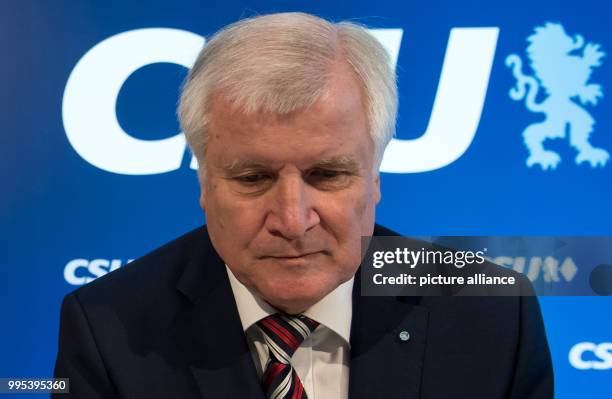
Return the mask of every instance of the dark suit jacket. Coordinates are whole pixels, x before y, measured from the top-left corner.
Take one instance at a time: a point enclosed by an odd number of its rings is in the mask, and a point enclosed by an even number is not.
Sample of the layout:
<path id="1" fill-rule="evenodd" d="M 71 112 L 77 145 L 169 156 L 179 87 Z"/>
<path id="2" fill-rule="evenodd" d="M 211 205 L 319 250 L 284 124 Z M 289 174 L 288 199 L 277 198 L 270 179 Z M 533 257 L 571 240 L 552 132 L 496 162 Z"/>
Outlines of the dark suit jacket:
<path id="1" fill-rule="evenodd" d="M 76 398 L 205 398 L 264 398 L 238 314 L 224 264 L 212 246 L 205 227 L 201 227 L 114 272 L 67 295 L 62 306 L 58 356 L 55 369 L 55 377 L 70 377 L 70 396 Z M 531 297 L 361 297 L 359 271 L 354 285 L 349 398 L 487 398 L 553 398 L 553 380 L 550 356 L 537 299 Z M 377 225 L 374 235 L 396 235 Z M 398 338 L 401 331 L 409 331 L 410 339 L 404 342 Z"/>

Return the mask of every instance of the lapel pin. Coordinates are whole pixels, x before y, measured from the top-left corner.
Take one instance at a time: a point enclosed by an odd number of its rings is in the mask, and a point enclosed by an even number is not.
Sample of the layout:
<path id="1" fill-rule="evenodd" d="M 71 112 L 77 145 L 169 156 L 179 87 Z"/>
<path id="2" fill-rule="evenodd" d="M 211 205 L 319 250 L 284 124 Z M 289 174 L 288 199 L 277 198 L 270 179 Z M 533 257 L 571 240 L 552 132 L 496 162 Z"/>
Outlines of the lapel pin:
<path id="1" fill-rule="evenodd" d="M 403 342 L 407 342 L 410 338 L 410 334 L 406 331 L 401 331 L 399 334 L 399 339 Z"/>

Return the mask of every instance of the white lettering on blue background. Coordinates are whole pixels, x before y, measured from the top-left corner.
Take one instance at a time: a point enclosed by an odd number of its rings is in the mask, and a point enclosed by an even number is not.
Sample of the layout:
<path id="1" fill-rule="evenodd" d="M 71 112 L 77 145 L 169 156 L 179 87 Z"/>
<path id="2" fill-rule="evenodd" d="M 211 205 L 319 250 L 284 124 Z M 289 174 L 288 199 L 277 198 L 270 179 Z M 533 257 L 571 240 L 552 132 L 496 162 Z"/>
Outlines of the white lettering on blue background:
<path id="1" fill-rule="evenodd" d="M 62 114 L 65 131 L 71 145 L 83 159 L 100 169 L 117 174 L 144 175 L 168 172 L 180 168 L 187 144 L 182 134 L 158 140 L 142 140 L 131 136 L 120 127 L 115 110 L 118 95 L 124 83 L 131 74 L 142 67 L 159 62 L 174 63 L 190 69 L 205 41 L 203 37 L 189 31 L 161 28 L 146 28 L 117 34 L 97 44 L 80 59 L 69 76 L 64 92 Z M 432 111 L 426 131 L 419 138 L 408 140 L 392 139 L 384 156 L 380 171 L 392 173 L 417 173 L 441 168 L 457 160 L 469 148 L 478 127 L 485 98 L 499 30 L 494 27 L 484 28 L 455 28 L 451 30 Z M 403 33 L 402 29 L 371 29 L 372 33 L 388 51 L 392 68 L 396 67 Z M 197 168 L 197 163 L 192 156 L 191 168 Z"/>
<path id="2" fill-rule="evenodd" d="M 598 344 L 591 342 L 580 342 L 572 347 L 569 353 L 569 362 L 574 368 L 582 370 L 607 370 L 612 369 L 612 342 L 606 342 Z M 590 353 L 589 357 L 593 357 L 598 360 L 585 360 L 584 353 Z"/>
<path id="3" fill-rule="evenodd" d="M 106 260 L 108 259 L 94 259 L 90 261 L 82 258 L 78 258 L 72 260 L 67 263 L 64 269 L 64 278 L 66 282 L 72 285 L 84 285 L 117 269 L 122 266 L 122 261 L 118 259 Z M 133 260 L 131 259 L 126 262 L 127 264 Z"/>

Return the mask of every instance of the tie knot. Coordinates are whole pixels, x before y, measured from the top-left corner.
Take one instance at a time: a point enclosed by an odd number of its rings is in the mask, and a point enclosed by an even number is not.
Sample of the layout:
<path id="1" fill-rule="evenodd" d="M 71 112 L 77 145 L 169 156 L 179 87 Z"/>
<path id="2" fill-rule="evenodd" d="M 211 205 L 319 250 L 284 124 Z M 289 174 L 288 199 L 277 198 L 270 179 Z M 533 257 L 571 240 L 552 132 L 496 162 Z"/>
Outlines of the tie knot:
<path id="1" fill-rule="evenodd" d="M 316 329 L 319 323 L 303 315 L 295 316 L 277 313 L 260 320 L 257 324 L 264 333 L 264 338 L 271 352 L 279 362 L 287 364 L 304 339 Z"/>

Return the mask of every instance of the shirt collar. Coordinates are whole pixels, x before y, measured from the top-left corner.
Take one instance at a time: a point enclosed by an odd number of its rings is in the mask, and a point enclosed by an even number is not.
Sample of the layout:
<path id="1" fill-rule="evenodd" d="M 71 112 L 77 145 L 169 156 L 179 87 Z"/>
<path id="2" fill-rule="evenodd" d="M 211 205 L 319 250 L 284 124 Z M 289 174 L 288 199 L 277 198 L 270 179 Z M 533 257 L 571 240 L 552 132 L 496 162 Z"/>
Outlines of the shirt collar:
<path id="1" fill-rule="evenodd" d="M 354 281 L 354 276 L 351 279 L 340 285 L 327 295 L 304 312 L 303 314 L 315 320 L 333 331 L 345 340 L 347 344 L 350 344 L 350 334 L 352 315 L 352 293 Z M 260 320 L 279 311 L 266 302 L 251 290 L 240 282 L 226 265 L 227 272 L 236 303 L 242 326 L 244 331 Z"/>

